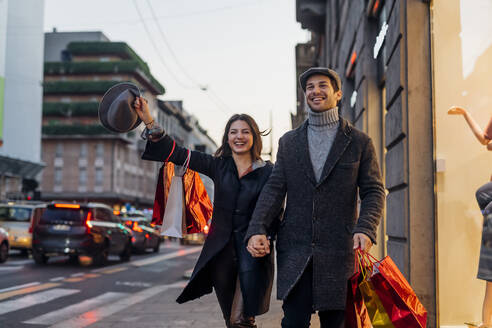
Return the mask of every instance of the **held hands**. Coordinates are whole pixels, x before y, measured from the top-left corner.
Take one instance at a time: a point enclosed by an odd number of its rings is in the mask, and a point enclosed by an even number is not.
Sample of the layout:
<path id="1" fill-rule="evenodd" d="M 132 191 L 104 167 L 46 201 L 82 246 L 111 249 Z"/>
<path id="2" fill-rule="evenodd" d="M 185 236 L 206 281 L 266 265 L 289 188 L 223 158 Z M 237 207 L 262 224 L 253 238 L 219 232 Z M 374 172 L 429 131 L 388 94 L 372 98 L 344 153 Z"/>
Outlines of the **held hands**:
<path id="1" fill-rule="evenodd" d="M 270 241 L 268 240 L 266 235 L 253 235 L 249 240 L 248 242 L 247 249 L 252 256 L 255 257 L 262 257 L 270 253 Z"/>
<path id="2" fill-rule="evenodd" d="M 364 251 L 368 252 L 372 246 L 373 244 L 369 237 L 362 233 L 355 233 L 353 237 L 354 243 L 354 249 L 360 248 L 363 252 Z"/>
<path id="3" fill-rule="evenodd" d="M 465 115 L 467 113 L 466 109 L 463 108 L 458 106 L 453 106 L 449 108 L 448 113 L 450 115 Z"/>

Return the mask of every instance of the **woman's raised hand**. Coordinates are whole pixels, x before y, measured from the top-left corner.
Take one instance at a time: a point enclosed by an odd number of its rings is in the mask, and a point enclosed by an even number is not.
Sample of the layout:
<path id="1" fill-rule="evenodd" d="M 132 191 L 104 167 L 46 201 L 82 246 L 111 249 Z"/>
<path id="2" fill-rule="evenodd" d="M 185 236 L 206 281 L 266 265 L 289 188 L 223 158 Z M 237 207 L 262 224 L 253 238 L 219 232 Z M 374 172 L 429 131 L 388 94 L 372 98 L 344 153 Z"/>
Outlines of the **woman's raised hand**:
<path id="1" fill-rule="evenodd" d="M 465 115 L 466 113 L 466 109 L 463 108 L 458 106 L 453 106 L 449 108 L 448 113 L 448 114 L 453 115 Z"/>
<path id="2" fill-rule="evenodd" d="M 133 106 L 137 114 L 147 127 L 149 128 L 152 127 L 148 125 L 153 122 L 153 119 L 150 113 L 147 100 L 145 98 L 141 97 L 136 97 L 136 99 L 133 104 Z"/>

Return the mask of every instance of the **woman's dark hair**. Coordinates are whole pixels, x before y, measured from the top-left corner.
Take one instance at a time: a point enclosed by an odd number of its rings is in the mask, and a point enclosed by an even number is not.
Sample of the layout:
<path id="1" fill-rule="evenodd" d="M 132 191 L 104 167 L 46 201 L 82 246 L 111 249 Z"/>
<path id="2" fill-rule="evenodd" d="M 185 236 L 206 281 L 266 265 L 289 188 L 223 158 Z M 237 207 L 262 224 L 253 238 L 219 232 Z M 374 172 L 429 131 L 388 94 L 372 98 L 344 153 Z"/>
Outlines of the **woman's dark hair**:
<path id="1" fill-rule="evenodd" d="M 246 122 L 249 126 L 251 130 L 253 137 L 253 144 L 250 151 L 251 152 L 252 160 L 255 161 L 261 158 L 262 145 L 262 141 L 261 137 L 268 135 L 271 131 L 260 131 L 258 126 L 254 119 L 250 116 L 246 114 L 234 114 L 229 120 L 226 124 L 224 134 L 222 140 L 222 144 L 215 153 L 215 157 L 223 157 L 232 155 L 232 151 L 228 143 L 228 135 L 231 125 L 236 121 L 240 120 Z"/>

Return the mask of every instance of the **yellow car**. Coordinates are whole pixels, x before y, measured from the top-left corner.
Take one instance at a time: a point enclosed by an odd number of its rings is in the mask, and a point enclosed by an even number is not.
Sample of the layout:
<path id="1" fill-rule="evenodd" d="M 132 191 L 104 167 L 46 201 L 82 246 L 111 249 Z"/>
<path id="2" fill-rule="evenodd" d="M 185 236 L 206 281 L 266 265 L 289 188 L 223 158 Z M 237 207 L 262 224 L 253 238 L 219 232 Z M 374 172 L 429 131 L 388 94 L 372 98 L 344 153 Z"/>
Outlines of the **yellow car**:
<path id="1" fill-rule="evenodd" d="M 46 207 L 44 203 L 30 202 L 8 202 L 10 203 L 0 204 L 0 227 L 4 228 L 8 233 L 10 248 L 20 250 L 25 256 L 32 249 L 32 229 L 41 216 Z"/>

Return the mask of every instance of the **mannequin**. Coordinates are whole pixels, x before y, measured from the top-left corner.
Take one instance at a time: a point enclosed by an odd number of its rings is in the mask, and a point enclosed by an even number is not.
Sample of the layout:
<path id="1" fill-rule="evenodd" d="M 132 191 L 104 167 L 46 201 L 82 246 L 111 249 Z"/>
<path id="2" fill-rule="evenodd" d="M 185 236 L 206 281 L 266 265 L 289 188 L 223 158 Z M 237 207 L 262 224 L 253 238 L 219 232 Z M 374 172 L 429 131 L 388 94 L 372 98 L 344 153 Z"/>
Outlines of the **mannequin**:
<path id="1" fill-rule="evenodd" d="M 481 279 L 486 281 L 486 289 L 482 311 L 482 324 L 477 326 L 481 328 L 492 328 L 492 262 L 489 258 L 492 253 L 492 237 L 490 233 L 492 226 L 492 175 L 491 181 L 482 186 L 477 190 L 476 195 L 477 201 L 484 216 L 484 224 L 482 234 L 482 240 L 480 254 L 479 268 L 477 278 Z M 492 115 L 487 126 L 483 131 L 467 110 L 461 107 L 453 106 L 448 110 L 448 114 L 453 115 L 462 115 L 478 141 L 485 146 L 488 151 L 492 151 Z"/>

